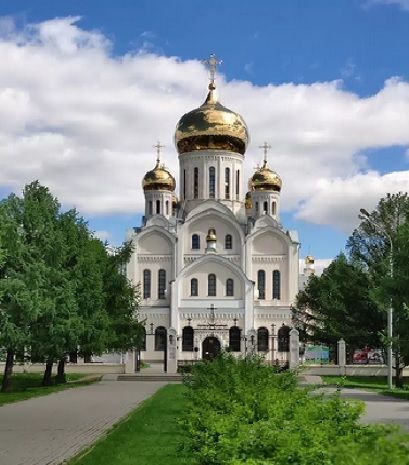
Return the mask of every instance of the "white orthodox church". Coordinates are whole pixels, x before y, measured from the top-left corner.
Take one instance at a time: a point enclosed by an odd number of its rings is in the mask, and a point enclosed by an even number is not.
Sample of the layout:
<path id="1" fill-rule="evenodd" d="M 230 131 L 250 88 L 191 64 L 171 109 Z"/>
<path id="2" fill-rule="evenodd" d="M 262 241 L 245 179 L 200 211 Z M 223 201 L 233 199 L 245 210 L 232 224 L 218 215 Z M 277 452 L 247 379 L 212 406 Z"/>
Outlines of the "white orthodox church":
<path id="1" fill-rule="evenodd" d="M 269 145 L 264 144 L 264 161 L 249 180 L 247 191 L 243 177 L 246 150 L 249 138 L 247 126 L 241 116 L 223 106 L 217 99 L 214 75 L 216 61 L 213 55 L 209 60 L 211 78 L 207 97 L 202 105 L 182 116 L 176 127 L 175 140 L 179 163 L 179 188 L 177 196 L 175 180 L 169 169 L 162 164 L 160 158 L 160 143 L 156 146 L 158 154 L 156 164 L 142 179 L 145 198 L 145 214 L 141 226 L 133 229 L 128 238 L 133 241 L 134 251 L 126 273 L 135 285 L 139 284 L 141 296 L 139 318 L 145 321 L 146 338 L 140 353 L 141 359 L 150 362 L 166 360 L 173 367 L 199 359 L 212 359 L 222 348 L 238 354 L 259 353 L 271 362 L 284 363 L 288 360 L 291 320 L 291 306 L 298 291 L 298 237 L 296 231 L 286 231 L 280 223 L 280 196 L 282 181 L 278 174 L 268 166 L 266 154 Z"/>

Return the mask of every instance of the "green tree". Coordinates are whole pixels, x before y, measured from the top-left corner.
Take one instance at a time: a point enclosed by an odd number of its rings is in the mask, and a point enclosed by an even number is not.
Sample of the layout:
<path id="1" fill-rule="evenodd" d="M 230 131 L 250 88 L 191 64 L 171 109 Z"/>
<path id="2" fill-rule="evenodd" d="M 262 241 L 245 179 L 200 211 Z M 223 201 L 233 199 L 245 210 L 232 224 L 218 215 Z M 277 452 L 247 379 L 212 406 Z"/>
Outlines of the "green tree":
<path id="1" fill-rule="evenodd" d="M 143 326 L 138 320 L 139 292 L 139 288 L 133 286 L 125 275 L 125 266 L 129 262 L 132 252 L 132 244 L 127 242 L 110 254 L 108 254 L 104 276 L 105 302 L 106 309 L 109 316 L 109 350 L 120 351 L 126 351 L 139 347 L 142 339 Z"/>
<path id="2" fill-rule="evenodd" d="M 296 325 L 301 328 L 305 339 L 314 341 L 327 343 L 334 346 L 339 339 L 343 338 L 352 350 L 367 345 L 373 347 L 380 346 L 380 332 L 385 326 L 386 319 L 384 313 L 380 311 L 370 294 L 370 278 L 367 272 L 357 265 L 348 261 L 344 254 L 340 254 L 324 271 L 321 276 L 311 276 L 304 291 L 300 292 L 297 297 L 295 315 Z"/>
<path id="3" fill-rule="evenodd" d="M 49 385 L 53 382 L 51 377 L 53 363 L 57 360 L 66 352 L 66 348 L 74 344 L 77 336 L 79 321 L 77 317 L 75 294 L 75 284 L 71 278 L 70 271 L 66 266 L 69 246 L 64 229 L 60 220 L 60 205 L 47 188 L 40 185 L 37 181 L 27 186 L 24 191 L 24 208 L 26 221 L 23 226 L 28 240 L 32 247 L 32 254 L 34 258 L 42 261 L 44 270 L 44 278 L 40 292 L 42 299 L 42 304 L 39 310 L 38 317 L 31 327 L 31 347 L 36 356 L 45 360 L 46 364 L 43 380 L 43 385 Z"/>
<path id="4" fill-rule="evenodd" d="M 399 193 L 397 194 L 389 194 L 380 200 L 376 209 L 370 213 L 368 218 L 363 218 L 359 226 L 348 240 L 347 246 L 353 261 L 366 269 L 370 277 L 370 285 L 372 298 L 386 315 L 388 307 L 392 304 L 394 312 L 393 325 L 393 332 L 394 336 L 392 340 L 394 356 L 396 361 L 397 385 L 402 385 L 402 377 L 403 367 L 409 363 L 408 321 L 406 304 L 407 300 L 407 293 L 404 288 L 405 276 L 408 271 L 409 248 L 407 246 L 407 236 L 409 217 L 409 198 L 407 193 Z M 388 343 L 384 328 L 383 342 Z M 391 258 L 394 272 L 391 278 Z M 394 255 L 391 257 L 391 247 Z"/>
<path id="5" fill-rule="evenodd" d="M 33 238 L 41 234 L 40 229 L 35 216 L 26 211 L 25 205 L 23 200 L 13 194 L 0 203 L 0 242 L 2 246 L 2 258 L 0 268 L 0 296 L 2 297 L 0 311 L 0 345 L 6 349 L 6 361 L 2 386 L 2 392 L 11 389 L 11 376 L 13 369 L 15 351 L 24 351 L 24 348 L 30 344 L 31 329 L 38 317 L 40 309 L 44 303 L 41 290 L 45 281 L 45 266 L 41 255 L 36 249 Z"/>

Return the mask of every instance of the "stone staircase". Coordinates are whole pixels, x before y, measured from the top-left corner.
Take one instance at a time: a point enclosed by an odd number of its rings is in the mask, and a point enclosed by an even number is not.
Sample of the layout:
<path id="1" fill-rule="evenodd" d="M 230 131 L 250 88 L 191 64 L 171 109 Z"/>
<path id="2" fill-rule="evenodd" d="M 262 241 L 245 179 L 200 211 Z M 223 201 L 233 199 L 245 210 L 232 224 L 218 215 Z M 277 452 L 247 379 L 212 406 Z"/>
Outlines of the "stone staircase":
<path id="1" fill-rule="evenodd" d="M 117 376 L 117 381 L 158 381 L 164 382 L 165 381 L 174 382 L 182 382 L 183 376 L 180 374 L 170 374 L 166 373 L 146 374 L 136 373 L 134 374 L 122 374 Z"/>

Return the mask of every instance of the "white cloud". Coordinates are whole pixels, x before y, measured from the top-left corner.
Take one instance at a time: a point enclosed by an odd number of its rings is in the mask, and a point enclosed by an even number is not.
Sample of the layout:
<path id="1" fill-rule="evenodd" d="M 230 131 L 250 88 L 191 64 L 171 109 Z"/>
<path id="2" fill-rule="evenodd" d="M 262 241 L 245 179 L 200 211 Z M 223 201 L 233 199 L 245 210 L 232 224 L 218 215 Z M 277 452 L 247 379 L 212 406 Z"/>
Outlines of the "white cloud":
<path id="1" fill-rule="evenodd" d="M 409 11 L 409 0 L 367 0 L 366 6 L 367 5 L 369 6 L 377 4 L 395 5 L 399 6 L 402 10 Z"/>
<path id="2" fill-rule="evenodd" d="M 318 180 L 314 193 L 302 204 L 296 215 L 298 219 L 311 221 L 317 224 L 331 224 L 347 233 L 359 223 L 358 216 L 360 207 L 370 211 L 375 208 L 380 198 L 385 196 L 389 192 L 409 192 L 409 172 L 403 171 L 390 173 L 383 176 L 376 172 L 370 172 L 366 174 L 360 174 L 347 178 L 324 179 Z"/>
<path id="3" fill-rule="evenodd" d="M 142 175 L 154 165 L 155 154 L 152 146 L 159 138 L 165 145 L 164 160 L 177 177 L 177 154 L 173 146 L 174 129 L 181 115 L 199 105 L 205 99 L 207 72 L 198 60 L 182 61 L 176 58 L 138 52 L 115 57 L 111 53 L 111 43 L 101 32 L 80 29 L 77 17 L 46 21 L 18 31 L 8 18 L 0 23 L 0 186 L 18 189 L 35 178 L 48 186 L 65 205 L 74 205 L 84 214 L 90 214 L 141 211 L 143 206 Z M 389 189 L 393 191 L 401 189 L 409 175 L 405 172 L 392 174 L 401 184 L 393 184 L 387 176 L 363 172 L 368 162 L 359 155 L 365 149 L 396 145 L 409 146 L 409 83 L 396 78 L 389 79 L 378 93 L 364 99 L 343 89 L 342 81 L 258 86 L 242 81 L 228 81 L 219 75 L 218 88 L 222 102 L 230 108 L 241 113 L 248 123 L 252 140 L 246 156 L 246 176 L 263 156 L 258 146 L 266 139 L 272 146 L 269 163 L 283 178 L 283 210 L 295 209 L 299 218 L 322 224 L 333 223 L 349 232 L 358 206 L 368 205 Z M 342 206 L 342 211 L 334 216 L 334 209 Z"/>
<path id="4" fill-rule="evenodd" d="M 97 230 L 99 231 L 94 231 L 93 235 L 97 238 L 104 242 L 109 240 L 111 236 L 111 234 L 109 231 L 103 230 Z"/>

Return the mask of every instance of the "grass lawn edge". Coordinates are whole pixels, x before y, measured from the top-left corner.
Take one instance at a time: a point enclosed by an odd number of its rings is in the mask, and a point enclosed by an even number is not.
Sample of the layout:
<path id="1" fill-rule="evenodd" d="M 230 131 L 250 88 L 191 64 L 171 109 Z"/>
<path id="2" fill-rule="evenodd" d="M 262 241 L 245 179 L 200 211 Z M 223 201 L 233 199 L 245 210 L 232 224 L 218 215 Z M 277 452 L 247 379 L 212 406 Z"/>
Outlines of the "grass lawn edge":
<path id="1" fill-rule="evenodd" d="M 13 391 L 5 393 L 0 393 L 0 408 L 9 404 L 26 401 L 34 398 L 47 396 L 56 393 L 66 390 L 90 385 L 101 380 L 103 375 L 84 375 L 84 377 L 79 379 L 60 384 L 47 387 L 35 387 L 22 391 Z"/>
<path id="2" fill-rule="evenodd" d="M 117 420 L 114 424 L 105 431 L 91 444 L 85 447 L 64 463 L 67 465 L 79 465 L 93 463 L 103 464 L 109 462 L 101 462 L 98 458 L 101 453 L 98 448 L 102 448 L 102 454 L 106 450 L 110 451 L 112 446 L 112 442 L 118 441 L 118 436 L 121 440 L 121 443 L 126 450 L 129 447 L 128 438 L 130 434 L 138 436 L 133 427 L 138 423 L 143 422 L 143 415 L 146 415 L 150 407 L 154 407 L 159 399 L 164 397 L 164 392 L 170 389 L 174 390 L 176 386 L 181 389 L 186 389 L 182 384 L 175 384 L 171 383 L 160 387 L 151 395 L 139 403 L 129 412 L 121 418 Z M 157 462 L 153 462 L 149 461 L 152 465 L 156 465 Z M 171 392 L 168 396 L 175 396 Z M 179 462 L 183 465 L 187 462 Z M 95 454 L 94 458 L 91 454 Z M 154 461 L 156 457 L 152 457 Z"/>

